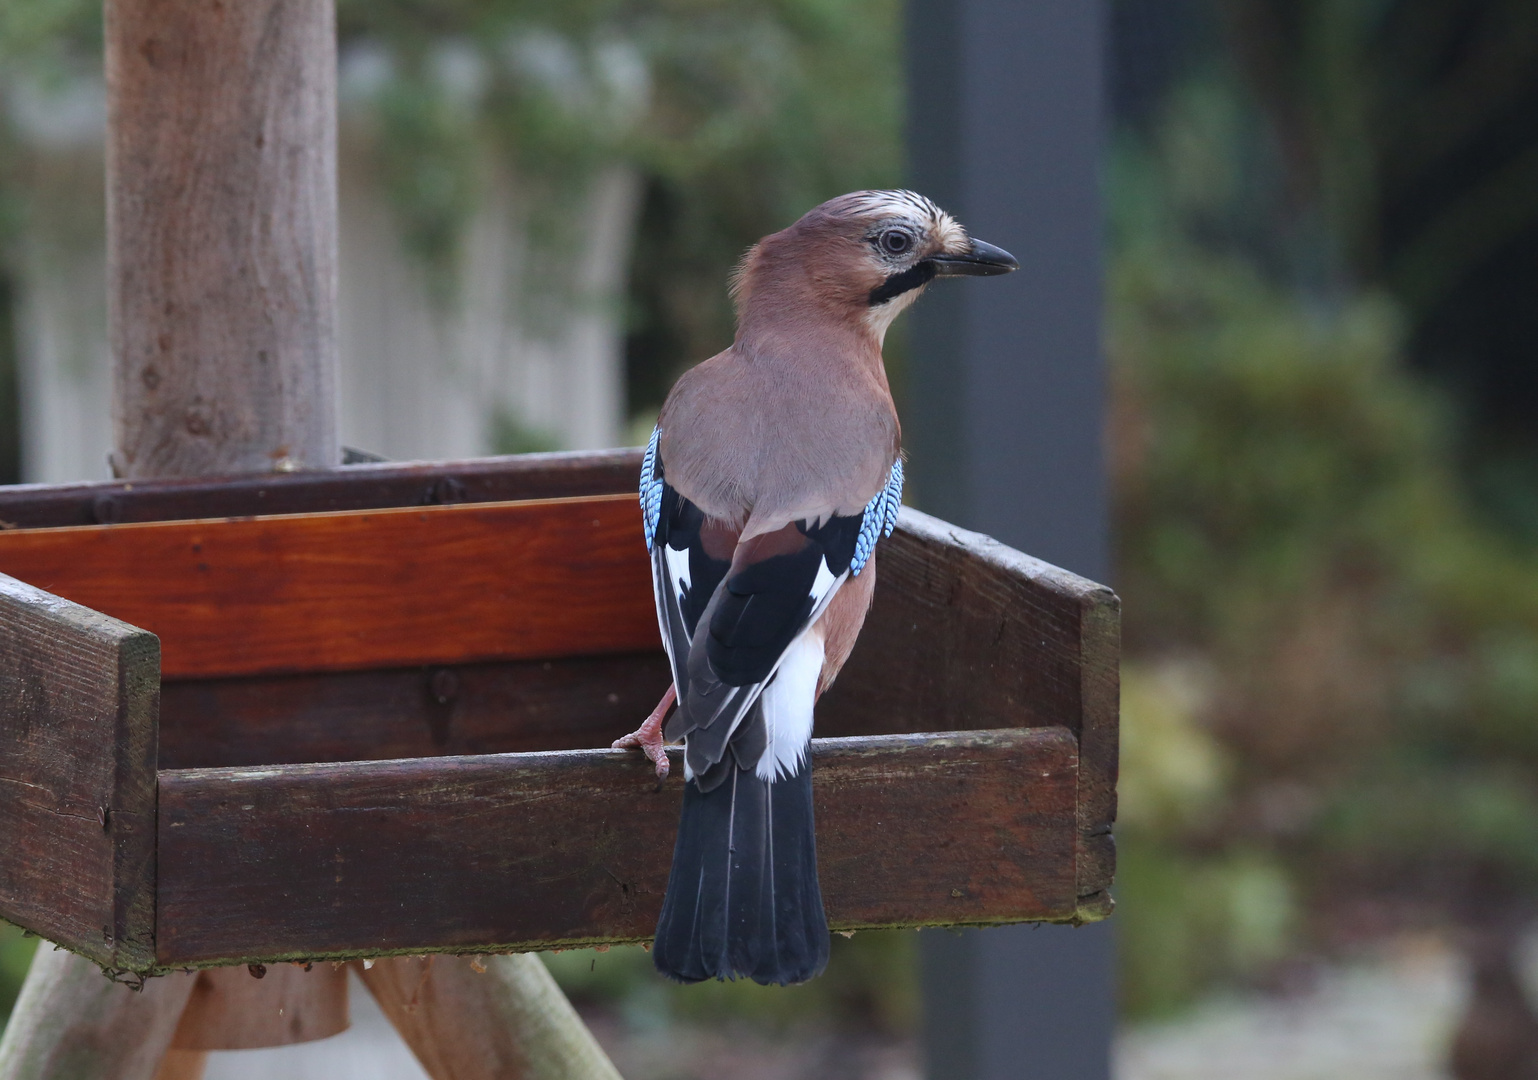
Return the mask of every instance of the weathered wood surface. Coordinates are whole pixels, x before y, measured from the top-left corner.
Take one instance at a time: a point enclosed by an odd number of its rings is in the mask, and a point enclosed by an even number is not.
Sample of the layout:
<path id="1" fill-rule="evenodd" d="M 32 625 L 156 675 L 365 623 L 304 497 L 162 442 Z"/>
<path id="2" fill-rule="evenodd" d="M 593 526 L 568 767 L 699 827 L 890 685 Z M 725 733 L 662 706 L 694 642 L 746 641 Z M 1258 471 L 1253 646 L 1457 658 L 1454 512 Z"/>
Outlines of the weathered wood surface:
<path id="1" fill-rule="evenodd" d="M 320 671 L 635 651 L 655 647 L 657 632 L 644 545 L 640 537 L 635 500 L 625 495 L 589 499 L 451 506 L 232 520 L 177 522 L 0 532 L 0 570 L 160 634 L 166 679 L 292 671 Z"/>
<path id="2" fill-rule="evenodd" d="M 0 521 L 4 528 L 51 528 L 85 525 L 357 510 L 473 502 L 493 502 L 628 493 L 635 491 L 641 458 L 640 450 L 606 450 L 493 457 L 459 461 L 370 464 L 298 473 L 43 485 L 0 486 Z"/>
<path id="3" fill-rule="evenodd" d="M 531 948 L 650 937 L 664 891 L 682 784 L 658 785 L 641 757 L 612 750 L 561 753 L 161 773 L 158 957 L 165 966 L 329 956 Z M 1077 756 L 1074 737 L 1062 728 L 816 741 L 813 750 L 820 872 L 830 923 L 837 928 L 1074 919 L 1077 909 L 1074 868 Z"/>
<path id="4" fill-rule="evenodd" d="M 287 1045 L 326 1038 L 346 1030 L 349 1025 L 347 969 L 328 964 L 316 965 L 308 972 L 303 965 L 276 964 L 249 969 L 241 966 L 206 972 L 198 979 L 187 1002 L 171 1044 L 173 1049 L 187 1051 L 224 1051 Z"/>
<path id="5" fill-rule="evenodd" d="M 200 1080 L 204 1077 L 208 1060 L 208 1051 L 183 1050 L 172 1047 L 166 1051 L 152 1080 Z"/>
<path id="6" fill-rule="evenodd" d="M 184 1004 L 198 976 L 178 973 L 147 980 L 141 990 L 107 980 L 95 965 L 72 953 L 43 946 L 38 950 L 0 1042 L 0 1080 L 181 1080 L 173 1074 L 156 1071 L 171 1041 Z"/>
<path id="7" fill-rule="evenodd" d="M 146 970 L 154 956 L 156 726 L 159 649 L 154 635 L 0 574 L 0 848 L 0 915 L 113 969 Z"/>
<path id="8" fill-rule="evenodd" d="M 605 746 L 632 729 L 654 706 L 672 680 L 666 657 L 659 649 L 653 652 L 533 661 L 434 666 L 355 672 L 169 682 L 162 689 L 159 762 L 164 769 L 325 762 L 542 751 Z"/>
<path id="9" fill-rule="evenodd" d="M 905 507 L 896 533 L 878 548 L 880 574 L 872 609 L 848 665 L 818 708 L 819 732 L 850 735 L 880 732 L 1064 725 L 1080 739 L 1079 916 L 1087 922 L 1108 915 L 1115 856 L 1111 827 L 1114 821 L 1119 705 L 1119 600 L 1111 590 L 1017 551 L 991 539 Z"/>
<path id="10" fill-rule="evenodd" d="M 421 958 L 402 957 L 354 968 L 432 1080 L 463 1080 L 474 1076 L 512 1080 L 620 1080 L 620 1076 L 539 959 L 531 955 L 488 956 L 476 964 L 466 958 L 438 955 Z"/>
<path id="11" fill-rule="evenodd" d="M 337 212 L 334 5 L 328 0 L 242 0 L 236 4 L 179 0 L 108 0 L 106 7 L 106 75 L 109 91 L 108 182 L 108 304 L 114 367 L 114 474 L 128 479 L 332 467 L 340 463 L 336 429 Z"/>

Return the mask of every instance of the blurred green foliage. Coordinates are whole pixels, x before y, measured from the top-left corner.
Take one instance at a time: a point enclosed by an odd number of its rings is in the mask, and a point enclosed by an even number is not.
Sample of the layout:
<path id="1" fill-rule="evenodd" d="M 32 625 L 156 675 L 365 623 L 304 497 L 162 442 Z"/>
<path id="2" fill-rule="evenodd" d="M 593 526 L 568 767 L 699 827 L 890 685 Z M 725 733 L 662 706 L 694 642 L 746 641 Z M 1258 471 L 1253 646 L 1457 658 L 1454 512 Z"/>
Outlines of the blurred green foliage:
<path id="1" fill-rule="evenodd" d="M 1457 405 L 1456 456 L 1482 511 L 1538 539 L 1538 340 L 1538 168 L 1538 4 L 1512 0 L 1201 0 L 1262 123 L 1271 196 L 1255 216 L 1251 231 L 1271 258 L 1291 262 L 1294 275 L 1386 290 L 1400 303 L 1407 332 L 1404 354 L 1414 368 L 1433 374 Z"/>
<path id="2" fill-rule="evenodd" d="M 376 162 L 392 194 L 408 243 L 451 297 L 459 244 L 492 161 L 513 170 L 532 215 L 537 242 L 557 251 L 574 225 L 575 198 L 596 170 L 622 162 L 641 171 L 645 193 L 640 233 L 633 248 L 629 377 L 632 413 L 656 408 L 677 372 L 729 343 L 732 324 L 723 281 L 745 247 L 835 193 L 896 182 L 899 162 L 898 3 L 894 0 L 588 0 L 556 3 L 549 0 L 341 0 L 338 10 L 345 102 L 372 137 Z M 561 288 L 557 275 L 543 275 L 536 288 Z M 348 71 L 369 72 L 350 84 Z"/>
<path id="3" fill-rule="evenodd" d="M 572 260 L 562 257 L 587 186 L 599 170 L 620 165 L 639 171 L 645 192 L 640 234 L 633 248 L 628 374 L 632 414 L 657 408 L 676 373 L 728 344 L 733 326 L 724 277 L 748 245 L 836 193 L 898 182 L 900 157 L 899 0 L 354 0 L 338 0 L 342 138 L 366 152 L 391 196 L 403 240 L 420 261 L 440 303 L 456 302 L 463 235 L 490 182 L 512 176 L 542 268 L 520 300 L 532 315 L 561 308 L 542 299 L 574 290 Z M 102 44 L 101 4 L 92 0 L 12 0 L 0 6 L 0 97 L 99 76 Z M 8 154 L 6 109 L 0 107 L 0 243 L 19 234 L 35 201 L 24 152 Z"/>
<path id="4" fill-rule="evenodd" d="M 1110 336 L 1119 589 L 1124 599 L 1126 652 L 1119 910 L 1126 1004 L 1133 1014 L 1168 1013 L 1217 980 L 1262 979 L 1285 957 L 1414 920 L 1501 921 L 1529 915 L 1538 868 L 1538 552 L 1473 512 L 1459 475 L 1451 410 L 1405 367 L 1406 320 L 1392 297 L 1344 277 L 1324 281 L 1286 260 L 1266 260 L 1250 235 L 1268 175 L 1265 119 L 1230 72 L 1217 69 L 1185 79 L 1146 132 L 1123 131 L 1113 156 Z M 1347 914 L 1366 905 L 1377 914 L 1365 924 Z"/>
<path id="5" fill-rule="evenodd" d="M 37 938 L 23 936 L 21 929 L 0 921 L 0 1017 L 8 1016 L 18 994 L 34 953 L 39 943 Z"/>

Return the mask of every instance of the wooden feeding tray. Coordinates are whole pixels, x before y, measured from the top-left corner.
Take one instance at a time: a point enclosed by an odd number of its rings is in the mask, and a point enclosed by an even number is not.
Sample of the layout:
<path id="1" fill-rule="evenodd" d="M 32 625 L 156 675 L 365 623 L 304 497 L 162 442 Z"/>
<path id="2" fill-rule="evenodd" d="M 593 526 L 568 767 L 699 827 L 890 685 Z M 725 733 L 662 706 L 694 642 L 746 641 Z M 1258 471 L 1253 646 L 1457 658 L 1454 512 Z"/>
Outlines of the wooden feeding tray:
<path id="1" fill-rule="evenodd" d="M 0 915 L 118 972 L 425 952 L 480 953 L 650 939 L 661 902 L 682 793 L 678 772 L 661 789 L 640 753 L 599 749 L 638 724 L 667 685 L 633 487 L 640 455 L 629 451 L 342 468 L 333 472 L 211 481 L 25 486 L 0 490 L 0 659 Z M 881 547 L 875 605 L 851 662 L 819 708 L 813 753 L 820 871 L 830 923 L 835 929 L 1101 919 L 1110 909 L 1117 717 L 1118 600 L 1108 589 L 916 512 L 904 511 L 897 534 Z"/>

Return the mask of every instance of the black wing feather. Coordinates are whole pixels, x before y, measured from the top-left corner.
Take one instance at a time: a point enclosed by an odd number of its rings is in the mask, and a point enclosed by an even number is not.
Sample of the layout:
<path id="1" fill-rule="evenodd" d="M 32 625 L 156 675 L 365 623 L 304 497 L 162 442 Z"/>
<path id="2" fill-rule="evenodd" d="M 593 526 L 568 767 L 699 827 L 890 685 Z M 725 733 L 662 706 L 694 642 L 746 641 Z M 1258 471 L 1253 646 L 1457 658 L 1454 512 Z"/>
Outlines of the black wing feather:
<path id="1" fill-rule="evenodd" d="M 724 579 L 701 618 L 706 627 L 692 642 L 680 695 L 680 706 L 666 727 L 667 738 L 675 740 L 687 735 L 686 762 L 705 790 L 720 780 L 713 766 L 724 759 L 728 745 L 740 737 L 763 746 L 767 736 L 748 727 L 758 713 L 749 711 L 789 646 L 817 614 L 819 599 L 813 589 L 823 569 L 837 582 L 848 572 L 861 526 L 862 516 L 834 517 L 820 525 L 795 524 L 808 542 L 795 553 L 776 555 L 741 568 Z M 832 597 L 831 589 L 819 597 L 822 604 Z"/>
<path id="2" fill-rule="evenodd" d="M 705 550 L 701 536 L 706 517 L 697 506 L 664 483 L 660 514 L 652 554 L 654 585 L 660 624 L 673 666 L 675 684 L 681 700 L 688 684 L 686 665 L 696 627 L 712 596 L 731 567 L 729 560 L 712 558 Z M 674 580 L 666 555 L 669 549 L 686 554 L 690 581 L 683 583 Z"/>

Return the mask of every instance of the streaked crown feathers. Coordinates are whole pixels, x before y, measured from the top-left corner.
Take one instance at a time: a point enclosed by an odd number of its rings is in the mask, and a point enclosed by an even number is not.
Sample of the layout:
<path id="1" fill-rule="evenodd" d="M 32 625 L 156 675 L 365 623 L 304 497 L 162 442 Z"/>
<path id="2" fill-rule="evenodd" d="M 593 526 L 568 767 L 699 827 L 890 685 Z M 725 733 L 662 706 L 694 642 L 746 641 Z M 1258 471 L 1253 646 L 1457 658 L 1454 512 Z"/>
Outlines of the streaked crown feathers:
<path id="1" fill-rule="evenodd" d="M 921 227 L 945 251 L 964 251 L 970 239 L 964 227 L 927 197 L 908 189 L 856 191 L 828 201 L 820 208 L 832 214 L 873 218 L 903 218 Z"/>

